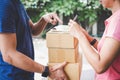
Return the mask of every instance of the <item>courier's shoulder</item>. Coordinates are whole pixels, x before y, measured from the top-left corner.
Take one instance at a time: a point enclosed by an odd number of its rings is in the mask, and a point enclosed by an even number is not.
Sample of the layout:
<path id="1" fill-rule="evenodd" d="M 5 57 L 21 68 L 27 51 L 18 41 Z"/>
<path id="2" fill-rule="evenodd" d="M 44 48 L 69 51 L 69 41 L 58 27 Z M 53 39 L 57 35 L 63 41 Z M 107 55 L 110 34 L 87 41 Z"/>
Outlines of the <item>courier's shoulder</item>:
<path id="1" fill-rule="evenodd" d="M 0 0 L 0 14 L 8 13 L 11 12 L 15 12 L 16 9 L 15 0 Z"/>
<path id="2" fill-rule="evenodd" d="M 3 9 L 7 8 L 14 7 L 14 4 L 15 0 L 0 0 L 0 7 Z"/>

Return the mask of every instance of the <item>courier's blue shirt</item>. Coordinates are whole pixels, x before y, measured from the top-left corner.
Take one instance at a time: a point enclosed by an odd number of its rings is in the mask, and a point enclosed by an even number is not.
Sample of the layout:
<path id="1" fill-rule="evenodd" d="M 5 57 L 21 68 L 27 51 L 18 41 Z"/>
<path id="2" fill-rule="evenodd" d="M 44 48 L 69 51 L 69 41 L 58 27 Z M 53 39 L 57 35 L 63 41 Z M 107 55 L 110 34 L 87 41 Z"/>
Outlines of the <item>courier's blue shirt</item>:
<path id="1" fill-rule="evenodd" d="M 29 23 L 29 18 L 23 6 L 20 1 L 21 0 L 0 0 L 0 34 L 3 33 L 14 33 L 16 34 L 17 42 L 17 46 L 16 50 L 26 55 L 32 59 L 34 59 L 34 52 L 33 48 L 32 39 Z M 0 80 L 34 80 L 34 74 L 30 72 L 25 71 L 17 68 L 3 61 L 2 55 L 1 54 L 1 50 L 0 53 Z"/>

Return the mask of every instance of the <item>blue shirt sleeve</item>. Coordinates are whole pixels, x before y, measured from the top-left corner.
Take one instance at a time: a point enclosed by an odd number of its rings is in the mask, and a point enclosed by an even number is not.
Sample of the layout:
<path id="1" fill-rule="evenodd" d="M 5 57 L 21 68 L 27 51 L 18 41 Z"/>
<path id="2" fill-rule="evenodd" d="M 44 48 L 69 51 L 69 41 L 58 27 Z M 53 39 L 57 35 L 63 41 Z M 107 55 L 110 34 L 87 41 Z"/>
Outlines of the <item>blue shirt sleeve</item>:
<path id="1" fill-rule="evenodd" d="M 12 1 L 13 0 L 2 0 L 4 1 L 0 0 L 0 33 L 15 33 L 16 31 L 16 25 L 15 21 L 17 21 L 15 19 L 16 13 L 14 5 Z"/>

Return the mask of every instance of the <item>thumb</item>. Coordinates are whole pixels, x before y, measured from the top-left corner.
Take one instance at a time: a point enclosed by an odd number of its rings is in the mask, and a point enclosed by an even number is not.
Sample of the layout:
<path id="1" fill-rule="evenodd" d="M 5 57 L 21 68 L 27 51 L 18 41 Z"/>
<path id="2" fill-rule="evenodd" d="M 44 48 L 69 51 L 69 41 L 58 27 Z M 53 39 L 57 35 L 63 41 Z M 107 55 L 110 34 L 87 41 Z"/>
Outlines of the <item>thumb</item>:
<path id="1" fill-rule="evenodd" d="M 52 67 L 51 70 L 52 71 L 57 71 L 55 70 L 60 69 L 64 68 L 65 65 L 67 65 L 67 62 L 63 62 L 63 63 L 58 64 Z"/>
<path id="2" fill-rule="evenodd" d="M 59 68 L 64 68 L 65 65 L 66 67 L 67 63 L 68 62 L 64 62 L 60 64 Z"/>

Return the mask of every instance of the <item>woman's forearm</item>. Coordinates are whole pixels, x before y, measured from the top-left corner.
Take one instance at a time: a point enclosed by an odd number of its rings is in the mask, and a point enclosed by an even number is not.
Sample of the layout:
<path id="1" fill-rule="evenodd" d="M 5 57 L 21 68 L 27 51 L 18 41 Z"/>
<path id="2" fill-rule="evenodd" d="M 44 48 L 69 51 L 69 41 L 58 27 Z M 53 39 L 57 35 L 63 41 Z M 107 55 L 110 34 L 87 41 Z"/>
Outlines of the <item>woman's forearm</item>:
<path id="1" fill-rule="evenodd" d="M 99 72 L 100 68 L 99 70 L 100 65 L 99 67 L 100 59 L 99 53 L 98 55 L 97 53 L 91 46 L 89 42 L 86 37 L 81 37 L 83 38 L 79 38 L 79 42 L 81 42 L 80 45 L 81 48 L 85 56 L 88 61 L 93 67 L 96 71 L 97 72 Z M 96 65 L 97 64 L 99 65 Z"/>
<path id="2" fill-rule="evenodd" d="M 95 38 L 91 36 L 86 32 L 84 30 L 84 33 L 86 36 L 90 44 L 91 41 L 92 42 Z M 97 40 L 94 45 L 92 45 L 97 51 L 98 40 Z"/>

